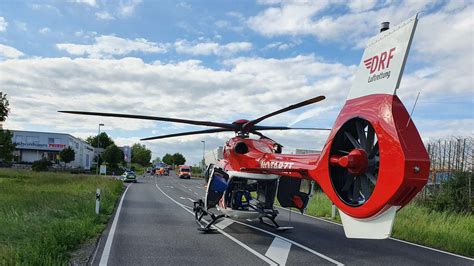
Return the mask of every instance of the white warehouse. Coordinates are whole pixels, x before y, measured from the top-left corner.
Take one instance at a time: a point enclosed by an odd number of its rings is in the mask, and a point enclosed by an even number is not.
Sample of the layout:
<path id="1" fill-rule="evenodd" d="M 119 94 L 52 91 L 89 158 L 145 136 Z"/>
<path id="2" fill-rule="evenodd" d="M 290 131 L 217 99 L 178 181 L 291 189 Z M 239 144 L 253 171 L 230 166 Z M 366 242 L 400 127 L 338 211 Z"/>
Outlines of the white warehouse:
<path id="1" fill-rule="evenodd" d="M 68 164 L 75 168 L 82 168 L 86 170 L 90 169 L 94 156 L 94 148 L 84 141 L 69 134 L 61 133 L 39 132 L 14 130 L 10 130 L 13 134 L 13 143 L 17 145 L 14 153 L 15 157 L 15 161 L 31 163 L 38 160 L 45 158 L 53 162 L 57 162 L 59 153 L 60 151 L 69 146 L 75 151 L 75 160 Z"/>

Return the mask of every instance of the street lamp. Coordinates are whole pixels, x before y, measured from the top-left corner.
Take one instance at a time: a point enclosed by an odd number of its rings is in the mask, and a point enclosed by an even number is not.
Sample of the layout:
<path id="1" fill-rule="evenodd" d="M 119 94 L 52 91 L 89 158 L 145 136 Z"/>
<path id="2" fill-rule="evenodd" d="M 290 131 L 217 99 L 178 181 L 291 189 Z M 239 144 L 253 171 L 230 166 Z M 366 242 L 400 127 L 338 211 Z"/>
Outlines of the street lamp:
<path id="1" fill-rule="evenodd" d="M 203 143 L 203 153 L 202 164 L 202 168 L 204 172 L 205 168 L 204 170 L 205 166 L 205 142 L 204 140 L 200 141 Z"/>
<path id="2" fill-rule="evenodd" d="M 99 171 L 100 165 L 99 166 L 100 158 L 100 154 L 99 150 L 100 144 L 100 127 L 105 125 L 102 123 L 101 122 L 98 126 L 98 130 L 97 143 L 97 175 L 99 175 Z"/>

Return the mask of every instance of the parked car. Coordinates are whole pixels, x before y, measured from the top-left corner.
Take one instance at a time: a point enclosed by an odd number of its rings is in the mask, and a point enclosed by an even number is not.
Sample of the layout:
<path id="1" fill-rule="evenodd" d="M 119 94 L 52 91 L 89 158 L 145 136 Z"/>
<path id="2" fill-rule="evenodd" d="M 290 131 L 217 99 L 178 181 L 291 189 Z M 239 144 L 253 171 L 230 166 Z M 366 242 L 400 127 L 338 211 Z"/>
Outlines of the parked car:
<path id="1" fill-rule="evenodd" d="M 122 175 L 122 177 L 121 175 L 123 181 L 126 182 L 132 182 L 136 183 L 137 181 L 137 179 L 136 174 L 132 171 L 125 171 Z"/>
<path id="2" fill-rule="evenodd" d="M 184 179 L 190 179 L 191 177 L 191 167 L 187 166 L 180 166 L 178 174 L 179 178 Z"/>

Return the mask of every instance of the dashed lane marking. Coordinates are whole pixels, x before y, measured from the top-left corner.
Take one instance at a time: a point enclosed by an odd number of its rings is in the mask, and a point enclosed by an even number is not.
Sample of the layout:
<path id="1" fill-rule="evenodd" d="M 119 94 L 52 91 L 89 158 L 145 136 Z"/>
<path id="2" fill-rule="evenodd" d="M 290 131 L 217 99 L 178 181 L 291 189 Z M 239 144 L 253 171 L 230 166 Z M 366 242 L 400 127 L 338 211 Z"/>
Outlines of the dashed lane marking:
<path id="1" fill-rule="evenodd" d="M 344 264 L 329 257 L 312 249 L 294 241 L 284 237 L 268 231 L 255 226 L 238 221 L 232 219 L 234 222 L 254 229 L 265 233 L 282 239 L 311 253 L 315 255 L 333 263 L 337 265 L 344 265 Z"/>
<path id="2" fill-rule="evenodd" d="M 228 226 L 234 223 L 232 220 L 227 219 L 223 219 L 223 220 L 216 224 L 215 226 L 222 230 Z"/>
<path id="3" fill-rule="evenodd" d="M 286 263 L 292 244 L 278 237 L 275 237 L 270 246 L 265 254 L 268 257 L 276 262 L 281 265 L 286 265 Z"/>

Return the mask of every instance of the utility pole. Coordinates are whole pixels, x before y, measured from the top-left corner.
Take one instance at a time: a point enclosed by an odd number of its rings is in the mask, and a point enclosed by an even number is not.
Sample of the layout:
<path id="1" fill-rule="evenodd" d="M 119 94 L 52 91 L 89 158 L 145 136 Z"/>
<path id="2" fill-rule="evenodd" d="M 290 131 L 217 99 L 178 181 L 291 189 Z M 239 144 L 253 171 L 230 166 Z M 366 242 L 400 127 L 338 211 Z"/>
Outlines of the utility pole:
<path id="1" fill-rule="evenodd" d="M 100 144 L 100 127 L 105 125 L 102 123 L 101 122 L 98 126 L 97 144 L 97 175 L 99 175 L 99 171 L 100 165 L 99 166 L 100 158 L 100 154 L 99 150 Z"/>
<path id="2" fill-rule="evenodd" d="M 204 143 L 203 144 L 203 150 L 202 165 L 202 169 L 204 172 L 205 168 L 204 170 L 205 166 L 205 142 L 204 140 L 200 142 Z"/>

